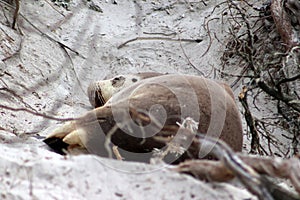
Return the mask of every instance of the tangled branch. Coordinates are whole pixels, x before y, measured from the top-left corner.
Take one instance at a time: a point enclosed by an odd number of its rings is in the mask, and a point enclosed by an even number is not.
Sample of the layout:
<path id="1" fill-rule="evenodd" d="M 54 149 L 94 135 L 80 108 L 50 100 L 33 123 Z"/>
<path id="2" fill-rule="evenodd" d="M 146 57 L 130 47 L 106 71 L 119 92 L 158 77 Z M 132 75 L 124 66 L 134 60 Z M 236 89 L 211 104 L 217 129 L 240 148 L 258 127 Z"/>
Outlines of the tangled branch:
<path id="1" fill-rule="evenodd" d="M 271 154 L 272 148 L 269 153 L 263 150 L 260 138 L 265 132 L 272 134 L 273 131 L 267 130 L 267 127 L 261 127 L 261 123 L 266 124 L 275 129 L 280 129 L 291 134 L 293 149 L 292 155 L 299 153 L 300 113 L 300 98 L 299 91 L 296 89 L 300 87 L 300 45 L 299 37 L 300 17 L 300 5 L 298 1 L 290 0 L 274 0 L 261 5 L 248 3 L 252 1 L 235 2 L 237 1 L 227 1 L 228 5 L 227 9 L 230 14 L 227 19 L 232 24 L 229 31 L 231 37 L 228 41 L 222 59 L 223 64 L 221 72 L 226 76 L 231 73 L 226 73 L 230 68 L 233 63 L 240 67 L 240 74 L 231 85 L 234 86 L 241 82 L 246 83 L 239 97 L 241 103 L 244 109 L 244 115 L 252 137 L 250 153 L 256 153 L 255 149 L 257 150 L 261 149 L 266 154 Z M 252 109 L 260 110 L 256 104 L 257 97 L 267 98 L 277 103 L 277 113 L 275 109 L 269 115 L 283 116 L 266 121 L 255 116 Z M 247 102 L 247 93 L 248 89 L 252 93 L 253 103 Z M 279 144 L 271 142 L 276 148 L 280 149 Z M 265 104 L 272 104 L 266 101 Z M 283 154 L 279 156 L 288 156 Z"/>
<path id="2" fill-rule="evenodd" d="M 300 168 L 300 162 L 299 158 L 293 158 L 285 160 L 274 158 L 270 158 L 252 157 L 234 153 L 227 144 L 217 139 L 206 136 L 208 135 L 197 134 L 197 138 L 195 138 L 193 143 L 199 145 L 199 149 L 212 150 L 208 153 L 219 160 L 191 160 L 181 163 L 176 167 L 172 169 L 178 172 L 191 174 L 200 179 L 214 181 L 227 181 L 232 179 L 235 177 L 252 193 L 257 196 L 260 200 L 283 199 L 300 199 L 300 176 L 298 172 Z M 298 194 L 295 194 L 280 187 L 271 181 L 270 181 L 268 177 L 277 178 L 282 178 L 290 180 Z M 187 137 L 193 133 L 189 130 L 185 128 L 184 133 Z"/>

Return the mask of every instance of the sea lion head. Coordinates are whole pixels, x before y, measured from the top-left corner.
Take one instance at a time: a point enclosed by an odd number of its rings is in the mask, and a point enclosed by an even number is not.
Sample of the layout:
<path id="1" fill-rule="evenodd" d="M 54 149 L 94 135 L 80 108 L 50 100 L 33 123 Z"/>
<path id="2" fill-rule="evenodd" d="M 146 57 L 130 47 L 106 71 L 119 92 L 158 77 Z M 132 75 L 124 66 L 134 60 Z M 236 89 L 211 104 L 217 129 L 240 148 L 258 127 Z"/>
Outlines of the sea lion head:
<path id="1" fill-rule="evenodd" d="M 119 75 L 107 80 L 104 80 L 93 82 L 90 84 L 87 90 L 88 97 L 91 104 L 94 108 L 103 106 L 112 96 L 120 91 L 125 88 L 136 83 L 137 82 L 144 79 L 162 75 L 164 75 L 160 73 L 150 72 L 146 72 L 142 73 L 133 74 L 125 75 Z"/>

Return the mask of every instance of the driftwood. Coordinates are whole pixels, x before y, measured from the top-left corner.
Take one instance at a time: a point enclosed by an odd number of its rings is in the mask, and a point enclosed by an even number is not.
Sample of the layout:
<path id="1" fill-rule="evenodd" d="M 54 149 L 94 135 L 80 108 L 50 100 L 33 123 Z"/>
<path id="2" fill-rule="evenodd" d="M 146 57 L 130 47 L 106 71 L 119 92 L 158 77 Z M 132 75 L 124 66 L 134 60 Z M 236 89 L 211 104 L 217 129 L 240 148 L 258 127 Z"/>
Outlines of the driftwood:
<path id="1" fill-rule="evenodd" d="M 253 157 L 235 153 L 223 142 L 198 133 L 194 143 L 198 143 L 201 147 L 201 149 L 211 149 L 210 155 L 215 157 L 219 160 L 192 160 L 183 162 L 173 169 L 178 172 L 191 174 L 200 179 L 215 181 L 227 181 L 236 177 L 250 192 L 257 196 L 260 200 L 265 199 L 283 199 L 300 199 L 300 174 L 299 175 L 300 167 L 300 161 L 297 157 L 289 159 L 258 157 Z M 294 194 L 293 192 L 287 191 L 277 185 L 264 176 L 275 178 L 282 178 L 290 180 L 298 195 Z M 187 135 L 192 134 L 189 130 L 185 130 Z"/>
<path id="2" fill-rule="evenodd" d="M 244 155 L 238 154 L 239 158 L 245 163 L 252 168 L 258 173 L 262 175 L 267 175 L 272 177 L 279 178 L 289 179 L 295 188 L 295 189 L 300 195 L 300 176 L 299 172 L 300 168 L 300 162 L 298 158 L 284 159 L 277 158 L 255 157 Z M 221 161 L 205 160 L 190 160 L 182 163 L 177 166 L 174 171 L 185 173 L 190 173 L 200 179 L 205 180 L 223 182 L 229 181 L 235 177 L 233 172 L 226 167 Z"/>

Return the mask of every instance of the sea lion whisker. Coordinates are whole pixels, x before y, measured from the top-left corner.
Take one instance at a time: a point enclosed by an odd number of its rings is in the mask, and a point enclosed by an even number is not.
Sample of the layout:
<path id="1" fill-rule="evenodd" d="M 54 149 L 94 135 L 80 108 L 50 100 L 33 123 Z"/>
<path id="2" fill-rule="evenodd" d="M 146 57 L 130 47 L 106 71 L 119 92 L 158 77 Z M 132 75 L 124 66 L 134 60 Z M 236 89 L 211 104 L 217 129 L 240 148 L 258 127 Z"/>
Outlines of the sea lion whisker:
<path id="1" fill-rule="evenodd" d="M 97 96 L 99 99 L 101 105 L 98 107 L 102 106 L 106 103 L 104 98 L 101 92 L 101 90 L 97 90 Z"/>

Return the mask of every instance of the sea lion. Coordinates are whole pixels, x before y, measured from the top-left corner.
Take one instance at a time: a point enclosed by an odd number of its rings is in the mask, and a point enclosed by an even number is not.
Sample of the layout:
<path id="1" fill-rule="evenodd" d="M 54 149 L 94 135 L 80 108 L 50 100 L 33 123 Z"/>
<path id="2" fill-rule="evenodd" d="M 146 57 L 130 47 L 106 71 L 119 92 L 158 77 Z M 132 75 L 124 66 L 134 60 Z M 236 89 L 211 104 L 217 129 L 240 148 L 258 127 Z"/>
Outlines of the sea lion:
<path id="1" fill-rule="evenodd" d="M 137 155 L 151 154 L 154 149 L 162 149 L 166 144 L 156 139 L 159 136 L 175 138 L 180 124 L 187 118 L 191 118 L 198 123 L 197 131 L 224 140 L 234 151 L 241 151 L 243 139 L 241 118 L 230 87 L 226 84 L 198 76 L 174 74 L 164 75 L 157 73 L 142 73 L 140 74 L 118 76 L 111 79 L 92 83 L 88 89 L 88 94 L 91 104 L 96 108 L 78 119 L 67 123 L 50 134 L 44 141 L 51 147 L 62 153 L 61 148 L 69 149 L 75 146 L 87 149 L 90 152 L 98 154 L 102 156 L 107 156 L 105 147 L 108 140 L 125 152 L 131 152 L 134 156 L 127 156 L 134 160 Z M 184 159 L 197 157 L 197 152 L 192 155 L 185 155 Z"/>

